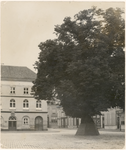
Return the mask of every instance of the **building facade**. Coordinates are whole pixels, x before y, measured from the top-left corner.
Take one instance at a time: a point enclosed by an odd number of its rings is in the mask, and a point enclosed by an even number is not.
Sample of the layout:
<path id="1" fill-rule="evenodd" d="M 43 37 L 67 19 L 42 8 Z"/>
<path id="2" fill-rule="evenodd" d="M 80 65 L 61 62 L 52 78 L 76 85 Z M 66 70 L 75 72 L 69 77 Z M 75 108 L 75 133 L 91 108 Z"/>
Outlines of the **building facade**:
<path id="1" fill-rule="evenodd" d="M 47 130 L 47 105 L 46 101 L 42 100 L 36 100 L 31 93 L 32 93 L 32 89 L 33 83 L 32 83 L 35 79 L 36 78 L 36 74 L 28 68 L 26 67 L 8 66 L 2 65 L 1 68 L 1 130 Z"/>
<path id="2" fill-rule="evenodd" d="M 118 129 L 122 131 L 126 130 L 125 129 L 125 114 L 122 109 L 116 108 L 110 108 L 112 109 L 108 109 L 108 111 L 101 112 L 101 115 L 97 115 L 92 117 L 95 124 L 96 124 L 97 128 L 112 129 Z M 64 112 L 62 107 L 57 105 L 50 105 L 50 109 L 48 109 L 48 110 L 50 121 L 49 123 L 52 128 L 54 127 L 54 123 L 55 125 L 55 129 L 56 127 L 59 128 L 78 128 L 81 122 L 81 119 L 79 118 L 73 118 L 65 115 L 65 112 Z M 51 121 L 51 117 L 52 119 L 54 115 L 55 122 Z M 52 110 L 56 110 L 55 111 L 55 114 L 54 111 L 50 111 Z"/>
<path id="3" fill-rule="evenodd" d="M 100 116 L 101 120 L 101 128 L 110 129 L 116 129 L 125 130 L 125 114 L 122 109 L 121 109 L 117 107 L 115 108 L 108 109 L 108 111 L 102 112 L 101 111 L 102 115 Z"/>
<path id="4" fill-rule="evenodd" d="M 65 115 L 65 112 L 64 112 L 62 107 L 59 107 L 58 115 L 57 119 L 58 127 L 61 128 L 78 128 L 81 122 L 81 119 L 79 118 L 75 118 L 68 116 Z"/>
<path id="5" fill-rule="evenodd" d="M 48 109 L 48 118 L 47 116 L 48 120 L 48 128 L 58 128 L 57 120 L 58 114 L 58 106 L 54 104 L 48 103 L 47 107 Z"/>
<path id="6" fill-rule="evenodd" d="M 54 103 L 48 103 L 48 128 L 77 128 L 79 125 L 81 121 L 81 119 L 79 118 L 73 118 L 65 115 L 65 112 L 64 112 L 62 107 L 56 102 L 56 103 L 55 105 L 55 101 Z"/>

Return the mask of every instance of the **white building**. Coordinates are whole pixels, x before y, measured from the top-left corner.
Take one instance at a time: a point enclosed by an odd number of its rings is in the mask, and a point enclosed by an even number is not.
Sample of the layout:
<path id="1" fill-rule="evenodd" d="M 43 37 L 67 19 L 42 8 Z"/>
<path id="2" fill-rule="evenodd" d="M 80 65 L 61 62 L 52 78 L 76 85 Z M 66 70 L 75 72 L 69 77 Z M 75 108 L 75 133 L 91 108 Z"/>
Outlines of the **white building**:
<path id="1" fill-rule="evenodd" d="M 109 111 L 101 112 L 103 115 L 101 117 L 101 127 L 107 129 L 116 129 L 125 130 L 125 114 L 122 109 L 121 109 L 117 107 L 118 108 L 112 108 L 107 110 Z"/>
<path id="2" fill-rule="evenodd" d="M 97 128 L 112 129 L 118 129 L 124 131 L 125 129 L 125 114 L 122 109 L 116 108 L 113 108 L 109 109 L 107 110 L 109 111 L 101 112 L 102 115 L 99 115 L 93 116 L 93 119 L 97 127 Z M 58 111 L 57 119 L 58 127 L 63 128 L 75 128 L 79 126 L 81 122 L 81 119 L 79 118 L 73 118 L 65 115 L 64 111 L 63 110 L 61 106 Z"/>
<path id="3" fill-rule="evenodd" d="M 4 130 L 47 130 L 47 105 L 46 101 L 42 100 L 38 101 L 39 100 L 34 99 L 33 95 L 31 95 L 31 89 L 33 85 L 33 83 L 32 83 L 35 79 L 36 78 L 36 74 L 28 68 L 27 67 L 9 66 L 2 65 L 1 68 L 1 129 Z"/>

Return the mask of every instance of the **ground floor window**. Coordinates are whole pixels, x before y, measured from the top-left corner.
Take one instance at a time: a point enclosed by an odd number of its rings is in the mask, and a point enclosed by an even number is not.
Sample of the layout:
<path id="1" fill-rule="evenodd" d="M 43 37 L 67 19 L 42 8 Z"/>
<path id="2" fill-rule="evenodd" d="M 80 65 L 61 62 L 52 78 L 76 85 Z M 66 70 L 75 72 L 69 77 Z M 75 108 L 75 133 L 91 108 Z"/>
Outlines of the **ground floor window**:
<path id="1" fill-rule="evenodd" d="M 27 117 L 23 118 L 23 123 L 24 125 L 28 125 L 29 123 L 29 119 L 30 118 Z"/>
<path id="2" fill-rule="evenodd" d="M 51 117 L 51 122 L 56 123 L 57 122 L 57 118 L 55 117 Z"/>
<path id="3" fill-rule="evenodd" d="M 1 124 L 1 128 L 3 126 L 4 120 L 2 116 L 1 117 L 1 123 L 0 121 Z"/>

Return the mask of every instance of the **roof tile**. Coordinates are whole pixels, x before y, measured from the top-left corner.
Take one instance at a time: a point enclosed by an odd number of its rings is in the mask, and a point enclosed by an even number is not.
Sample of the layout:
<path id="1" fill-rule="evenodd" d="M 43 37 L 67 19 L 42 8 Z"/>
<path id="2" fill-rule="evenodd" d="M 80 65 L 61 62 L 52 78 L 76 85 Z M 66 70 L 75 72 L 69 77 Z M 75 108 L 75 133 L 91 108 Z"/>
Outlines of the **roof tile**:
<path id="1" fill-rule="evenodd" d="M 28 81 L 30 82 L 34 81 L 36 77 L 36 73 L 33 72 L 33 71 L 26 67 L 20 66 L 10 66 L 2 65 L 1 68 L 1 80 L 14 81 Z"/>

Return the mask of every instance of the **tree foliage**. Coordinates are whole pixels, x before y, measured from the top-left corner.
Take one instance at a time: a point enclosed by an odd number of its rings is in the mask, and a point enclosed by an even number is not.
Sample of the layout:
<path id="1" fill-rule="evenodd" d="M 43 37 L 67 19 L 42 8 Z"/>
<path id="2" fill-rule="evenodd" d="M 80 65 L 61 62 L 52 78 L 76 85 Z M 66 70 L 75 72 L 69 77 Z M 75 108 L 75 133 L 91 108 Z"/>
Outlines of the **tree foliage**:
<path id="1" fill-rule="evenodd" d="M 69 17 L 64 18 L 62 25 L 56 25 L 54 30 L 57 37 L 55 40 L 48 40 L 39 44 L 40 52 L 38 60 L 35 65 L 38 70 L 37 77 L 34 83 L 33 88 L 35 92 L 35 97 L 38 99 L 44 99 L 49 100 L 55 97 L 59 98 L 66 114 L 73 117 L 82 117 L 87 114 L 91 116 L 96 114 L 100 114 L 100 111 L 104 111 L 111 107 L 115 107 L 118 106 L 124 109 L 124 104 L 125 98 L 124 94 L 125 88 L 124 70 L 125 64 L 124 48 L 125 34 L 125 24 L 124 20 L 122 16 L 123 12 L 122 10 L 118 8 L 116 9 L 110 8 L 105 11 L 94 7 L 88 10 L 84 10 L 75 15 L 73 20 Z"/>

